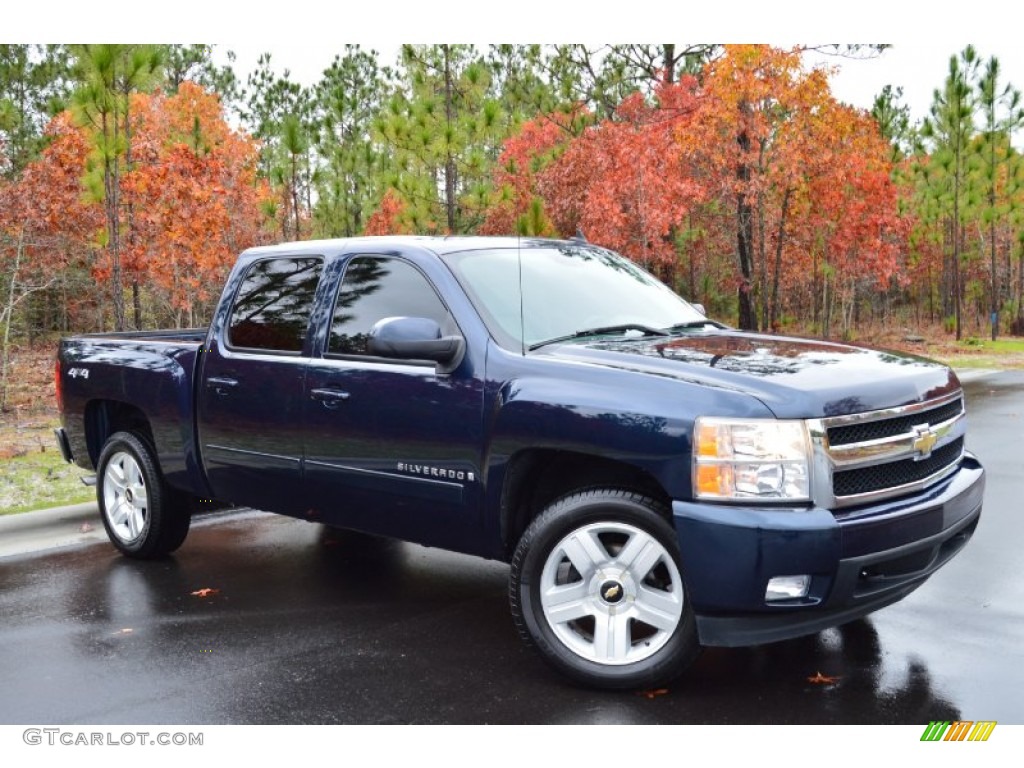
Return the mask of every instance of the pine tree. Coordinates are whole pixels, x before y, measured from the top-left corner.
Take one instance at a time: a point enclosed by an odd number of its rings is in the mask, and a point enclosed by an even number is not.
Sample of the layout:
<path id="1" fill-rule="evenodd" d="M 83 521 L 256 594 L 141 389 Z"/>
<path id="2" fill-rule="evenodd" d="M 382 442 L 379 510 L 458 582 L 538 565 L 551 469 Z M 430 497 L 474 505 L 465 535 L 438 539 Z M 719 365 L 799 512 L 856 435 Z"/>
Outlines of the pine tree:
<path id="1" fill-rule="evenodd" d="M 344 55 L 336 57 L 315 88 L 316 120 L 316 148 L 320 163 L 314 179 L 317 200 L 313 212 L 316 235 L 324 237 L 353 236 L 361 233 L 369 216 L 385 194 L 380 172 L 386 156 L 381 146 L 374 142 L 372 134 L 373 123 L 386 98 L 386 86 L 392 75 L 390 69 L 378 67 L 376 51 L 365 52 L 357 45 L 346 45 Z"/>
<path id="2" fill-rule="evenodd" d="M 962 274 L 963 231 L 970 155 L 969 146 L 975 129 L 974 122 L 975 101 L 972 84 L 979 63 L 974 46 L 967 46 L 961 54 L 950 58 L 948 74 L 943 89 L 934 91 L 930 115 L 922 127 L 922 136 L 933 145 L 926 176 L 930 195 L 939 200 L 946 213 L 949 230 L 951 287 L 956 339 L 962 339 L 962 309 L 963 297 Z"/>
<path id="3" fill-rule="evenodd" d="M 404 83 L 388 101 L 383 115 L 376 122 L 376 134 L 392 153 L 392 169 L 386 180 L 402 198 L 409 224 L 414 231 L 460 233 L 472 231 L 482 220 L 489 197 L 489 168 L 499 151 L 504 121 L 500 102 L 492 94 L 490 69 L 472 46 L 443 44 L 432 46 L 403 46 Z"/>
<path id="4" fill-rule="evenodd" d="M 131 210 L 127 212 L 127 221 L 122 221 L 121 198 L 121 178 L 131 164 L 131 139 L 130 98 L 132 93 L 149 88 L 159 81 L 161 62 L 160 46 L 127 44 L 90 44 L 73 46 L 72 51 L 76 60 L 76 79 L 80 82 L 71 100 L 78 123 L 89 130 L 93 145 L 92 163 L 84 181 L 95 199 L 102 201 L 106 215 L 105 243 L 111 272 L 111 286 L 115 328 L 123 331 L 126 323 L 123 289 L 122 236 L 131 237 Z M 133 291 L 136 327 L 141 325 L 141 309 L 138 296 L 138 283 L 133 281 Z"/>
<path id="5" fill-rule="evenodd" d="M 999 325 L 999 309 L 1001 292 L 998 279 L 996 230 L 999 218 L 1011 212 L 1001 204 L 1004 199 L 1008 207 L 1013 199 L 1014 176 L 1007 173 L 1013 158 L 1012 138 L 1014 131 L 1024 124 L 1024 109 L 1021 104 L 1021 93 L 1010 84 L 1000 87 L 1000 67 L 998 59 L 990 57 L 977 84 L 977 99 L 982 125 L 981 141 L 977 145 L 980 161 L 980 177 L 983 187 L 985 208 L 982 219 L 988 225 L 990 257 L 990 319 L 992 340 L 996 341 Z"/>

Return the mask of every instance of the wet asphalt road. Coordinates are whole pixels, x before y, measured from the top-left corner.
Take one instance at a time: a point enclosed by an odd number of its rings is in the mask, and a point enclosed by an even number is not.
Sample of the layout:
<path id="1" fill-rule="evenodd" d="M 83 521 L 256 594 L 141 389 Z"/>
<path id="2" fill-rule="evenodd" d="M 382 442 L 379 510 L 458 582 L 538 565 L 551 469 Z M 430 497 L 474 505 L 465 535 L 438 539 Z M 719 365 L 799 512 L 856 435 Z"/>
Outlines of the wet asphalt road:
<path id="1" fill-rule="evenodd" d="M 341 535 L 301 521 L 249 511 L 198 520 L 182 550 L 162 562 L 130 562 L 102 543 L 54 553 L 0 557 L 0 724 L 514 723 L 753 723 L 914 724 L 959 719 L 1024 724 L 1024 582 L 1020 570 L 1024 545 L 1024 372 L 1004 372 L 967 384 L 971 447 L 989 470 L 985 509 L 976 535 L 963 552 L 910 597 L 868 619 L 807 638 L 748 649 L 708 649 L 686 676 L 658 695 L 596 692 L 573 687 L 549 669 L 515 634 L 506 601 L 507 566 L 417 546 Z M 830 685 L 807 682 L 817 672 L 835 679 Z M 219 590 L 203 598 L 190 594 L 205 588 Z"/>

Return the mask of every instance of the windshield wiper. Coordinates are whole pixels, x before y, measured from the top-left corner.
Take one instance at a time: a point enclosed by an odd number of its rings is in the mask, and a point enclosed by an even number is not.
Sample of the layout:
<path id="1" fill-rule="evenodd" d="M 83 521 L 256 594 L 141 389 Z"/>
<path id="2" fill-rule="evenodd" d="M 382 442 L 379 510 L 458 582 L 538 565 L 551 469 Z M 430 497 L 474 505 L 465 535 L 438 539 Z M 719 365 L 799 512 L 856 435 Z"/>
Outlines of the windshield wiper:
<path id="1" fill-rule="evenodd" d="M 621 324 L 580 330 L 570 334 L 538 342 L 529 346 L 528 350 L 533 351 L 541 347 L 548 345 L 584 337 L 608 334 L 619 334 L 634 330 L 640 331 L 646 336 L 669 336 L 669 331 L 638 323 L 625 323 Z"/>
<path id="2" fill-rule="evenodd" d="M 719 322 L 706 318 L 701 320 L 689 321 L 672 325 L 664 330 L 668 332 L 672 332 L 684 330 L 692 328 L 701 328 L 708 325 L 722 330 L 728 327 Z"/>

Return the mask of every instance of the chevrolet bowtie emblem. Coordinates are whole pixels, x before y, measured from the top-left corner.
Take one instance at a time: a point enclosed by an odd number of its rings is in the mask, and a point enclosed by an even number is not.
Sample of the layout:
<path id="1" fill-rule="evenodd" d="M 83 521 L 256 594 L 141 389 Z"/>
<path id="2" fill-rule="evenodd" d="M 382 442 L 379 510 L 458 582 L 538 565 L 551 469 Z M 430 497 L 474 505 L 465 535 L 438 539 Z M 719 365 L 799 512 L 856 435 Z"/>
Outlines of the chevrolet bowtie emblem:
<path id="1" fill-rule="evenodd" d="M 929 425 L 917 425 L 913 428 L 915 433 L 915 438 L 913 442 L 913 450 L 919 454 L 917 458 L 921 459 L 928 458 L 938 440 L 938 435 L 933 431 Z"/>
<path id="2" fill-rule="evenodd" d="M 621 589 L 618 585 L 614 585 L 605 590 L 604 598 L 609 601 L 613 601 L 620 595 Z"/>

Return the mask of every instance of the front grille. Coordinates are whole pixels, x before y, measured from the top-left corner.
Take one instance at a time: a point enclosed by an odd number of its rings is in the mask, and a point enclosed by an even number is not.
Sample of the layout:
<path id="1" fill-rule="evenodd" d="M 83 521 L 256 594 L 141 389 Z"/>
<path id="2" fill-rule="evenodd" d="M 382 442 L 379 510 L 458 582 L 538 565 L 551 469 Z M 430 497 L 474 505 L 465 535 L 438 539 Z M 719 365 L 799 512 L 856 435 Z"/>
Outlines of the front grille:
<path id="1" fill-rule="evenodd" d="M 962 398 L 958 398 L 953 401 L 930 410 L 920 411 L 910 415 L 833 427 L 827 430 L 829 446 L 840 446 L 897 436 L 911 432 L 915 426 L 926 423 L 932 426 L 943 423 L 959 415 L 963 410 Z"/>
<path id="2" fill-rule="evenodd" d="M 835 471 L 833 475 L 833 489 L 836 497 L 853 496 L 901 486 L 921 481 L 939 472 L 959 459 L 963 451 L 963 438 L 959 438 L 935 450 L 928 458 L 919 461 L 912 458 L 888 463 L 852 469 Z"/>
<path id="3" fill-rule="evenodd" d="M 963 393 L 958 390 L 923 402 L 857 413 L 807 420 L 812 445 L 813 467 L 811 479 L 811 498 L 820 506 L 834 511 L 900 497 L 921 491 L 955 473 L 965 452 L 966 417 Z"/>

